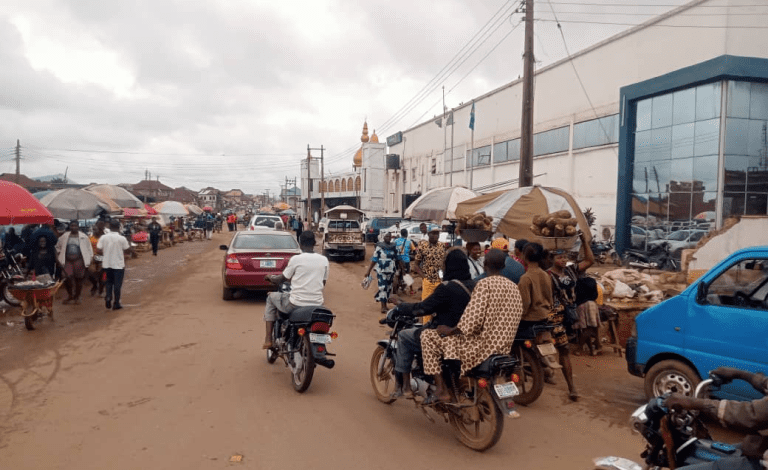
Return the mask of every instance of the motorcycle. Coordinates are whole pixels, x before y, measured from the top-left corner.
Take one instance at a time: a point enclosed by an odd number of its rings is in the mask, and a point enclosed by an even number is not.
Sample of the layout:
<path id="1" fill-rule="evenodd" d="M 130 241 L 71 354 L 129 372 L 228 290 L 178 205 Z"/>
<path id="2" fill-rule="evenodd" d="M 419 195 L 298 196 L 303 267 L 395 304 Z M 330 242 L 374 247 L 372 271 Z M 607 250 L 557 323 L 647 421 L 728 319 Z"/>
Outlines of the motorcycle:
<path id="1" fill-rule="evenodd" d="M 633 431 L 641 434 L 646 442 L 646 447 L 641 456 L 644 460 L 644 465 L 619 457 L 602 457 L 594 460 L 597 470 L 639 470 L 651 468 L 685 468 L 691 465 L 710 462 L 726 457 L 742 457 L 740 446 L 713 441 L 708 431 L 698 416 L 698 412 L 685 410 L 677 411 L 668 409 L 665 405 L 665 401 L 669 394 L 659 397 L 655 397 L 632 413 L 630 423 Z M 703 390 L 717 390 L 726 381 L 711 373 L 708 379 L 701 382 L 696 388 L 694 397 L 698 397 Z"/>
<path id="2" fill-rule="evenodd" d="M 0 290 L 3 300 L 10 305 L 16 307 L 21 305 L 21 301 L 15 297 L 10 293 L 9 288 L 16 282 L 24 280 L 24 273 L 20 263 L 21 263 L 24 257 L 21 253 L 17 253 L 12 250 L 7 251 L 0 251 Z"/>
<path id="3" fill-rule="evenodd" d="M 545 367 L 552 369 L 560 369 L 557 350 L 551 340 L 550 332 L 555 326 L 542 324 L 525 329 L 519 329 L 515 338 L 510 355 L 517 359 L 520 380 L 518 384 L 519 393 L 514 399 L 515 403 L 526 406 L 536 401 L 543 391 L 545 379 Z"/>
<path id="4" fill-rule="evenodd" d="M 622 258 L 624 267 L 634 267 L 644 269 L 655 269 L 673 271 L 679 270 L 679 262 L 671 254 L 669 250 L 669 244 L 665 242 L 655 246 L 648 251 L 644 251 L 636 249 L 628 249 L 624 251 Z"/>
<path id="5" fill-rule="evenodd" d="M 519 380 L 517 373 L 517 361 L 509 355 L 493 355 L 462 377 L 453 361 L 443 361 L 442 373 L 452 397 L 451 403 L 437 402 L 429 405 L 423 402 L 435 391 L 434 378 L 424 373 L 421 355 L 417 353 L 412 369 L 410 386 L 415 396 L 414 401 L 430 421 L 435 422 L 427 410 L 432 410 L 452 426 L 459 441 L 466 446 L 477 451 L 484 451 L 494 446 L 500 438 L 503 431 L 503 418 L 505 414 L 513 417 L 515 404 L 513 399 L 519 392 L 516 384 Z M 392 328 L 388 339 L 378 341 L 370 362 L 370 378 L 376 398 L 383 403 L 390 404 L 397 400 L 391 396 L 396 384 L 395 373 L 397 338 L 400 331 L 420 325 L 413 316 L 401 314 L 396 306 L 379 322 Z"/>
<path id="6" fill-rule="evenodd" d="M 616 251 L 612 240 L 596 241 L 594 238 L 591 244 L 591 249 L 594 255 L 595 260 L 600 264 L 604 264 L 611 262 L 617 265 L 621 265 L 621 260 Z"/>
<path id="7" fill-rule="evenodd" d="M 273 328 L 272 339 L 273 347 L 266 350 L 267 361 L 271 364 L 281 357 L 286 365 L 291 371 L 293 388 L 299 393 L 305 392 L 310 386 L 316 365 L 320 365 L 330 369 L 334 367 L 335 361 L 327 356 L 336 356 L 327 350 L 327 345 L 339 336 L 336 332 L 329 332 L 335 315 L 324 306 L 306 306 L 296 308 L 288 314 L 279 312 Z M 287 282 L 280 285 L 279 292 L 290 292 L 290 286 Z"/>

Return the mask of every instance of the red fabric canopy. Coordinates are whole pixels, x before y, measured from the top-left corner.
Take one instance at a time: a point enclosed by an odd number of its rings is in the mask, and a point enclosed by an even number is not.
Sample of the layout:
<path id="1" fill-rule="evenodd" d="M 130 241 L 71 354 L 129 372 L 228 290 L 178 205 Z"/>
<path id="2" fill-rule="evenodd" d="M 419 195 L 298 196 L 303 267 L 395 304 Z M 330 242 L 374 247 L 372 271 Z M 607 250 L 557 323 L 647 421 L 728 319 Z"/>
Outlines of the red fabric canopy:
<path id="1" fill-rule="evenodd" d="M 146 210 L 142 209 L 132 208 L 123 208 L 123 215 L 126 217 L 147 217 L 147 213 Z"/>
<path id="2" fill-rule="evenodd" d="M 31 224 L 49 224 L 53 222 L 53 216 L 49 210 L 44 206 L 28 191 L 24 188 L 11 182 L 0 180 L 0 225 Z"/>

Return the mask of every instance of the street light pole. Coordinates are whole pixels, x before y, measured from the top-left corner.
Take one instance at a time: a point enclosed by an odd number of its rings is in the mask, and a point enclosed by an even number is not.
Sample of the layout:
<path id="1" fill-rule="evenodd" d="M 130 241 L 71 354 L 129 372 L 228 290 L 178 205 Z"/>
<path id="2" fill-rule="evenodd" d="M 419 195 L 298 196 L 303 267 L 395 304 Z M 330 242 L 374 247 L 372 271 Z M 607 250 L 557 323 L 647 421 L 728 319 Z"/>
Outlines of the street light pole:
<path id="1" fill-rule="evenodd" d="M 324 192 L 323 188 L 324 180 L 324 147 L 322 144 L 320 148 L 310 148 L 309 143 L 307 147 L 308 153 L 307 163 L 308 165 L 308 170 L 307 174 L 309 183 L 311 186 L 310 171 L 311 150 L 320 150 L 321 154 L 321 175 L 320 192 L 321 196 L 320 211 L 320 218 L 322 218 L 322 213 L 325 207 L 324 202 Z M 312 218 L 311 205 L 311 201 L 309 198 L 309 191 L 308 193 L 308 215 L 307 219 L 310 226 L 313 222 Z M 309 186 L 308 191 L 312 188 Z"/>

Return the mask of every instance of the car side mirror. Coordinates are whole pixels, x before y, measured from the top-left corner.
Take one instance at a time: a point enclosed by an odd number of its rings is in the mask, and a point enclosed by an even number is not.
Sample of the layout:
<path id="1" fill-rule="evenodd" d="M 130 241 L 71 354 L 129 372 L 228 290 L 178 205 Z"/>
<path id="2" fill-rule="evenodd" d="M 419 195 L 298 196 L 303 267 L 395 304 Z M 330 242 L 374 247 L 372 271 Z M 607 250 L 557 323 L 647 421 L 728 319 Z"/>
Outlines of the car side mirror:
<path id="1" fill-rule="evenodd" d="M 224 250 L 224 251 L 228 250 L 228 246 L 226 245 L 220 245 L 219 248 L 220 250 Z"/>
<path id="2" fill-rule="evenodd" d="M 707 287 L 706 283 L 702 282 L 700 282 L 698 286 L 697 291 L 696 299 L 697 303 L 702 304 L 706 303 L 707 297 Z"/>

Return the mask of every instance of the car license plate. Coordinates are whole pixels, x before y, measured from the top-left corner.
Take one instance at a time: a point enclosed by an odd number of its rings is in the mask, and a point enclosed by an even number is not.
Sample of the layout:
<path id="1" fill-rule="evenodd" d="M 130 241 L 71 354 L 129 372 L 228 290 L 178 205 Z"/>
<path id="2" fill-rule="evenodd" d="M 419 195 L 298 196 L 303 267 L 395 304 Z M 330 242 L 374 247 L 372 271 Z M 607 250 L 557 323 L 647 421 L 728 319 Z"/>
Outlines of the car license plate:
<path id="1" fill-rule="evenodd" d="M 315 343 L 319 343 L 326 344 L 331 343 L 331 336 L 327 334 L 322 334 L 310 333 L 310 342 Z"/>
<path id="2" fill-rule="evenodd" d="M 263 268 L 275 268 L 276 266 L 276 260 L 261 260 L 260 263 L 260 267 Z"/>
<path id="3" fill-rule="evenodd" d="M 543 344 L 539 344 L 537 345 L 539 352 L 543 355 L 552 355 L 556 354 L 556 349 L 553 343 L 545 343 Z"/>
<path id="4" fill-rule="evenodd" d="M 519 391 L 515 383 L 511 382 L 501 384 L 495 384 L 494 389 L 498 397 L 502 399 L 507 398 L 513 397 L 519 394 Z"/>

